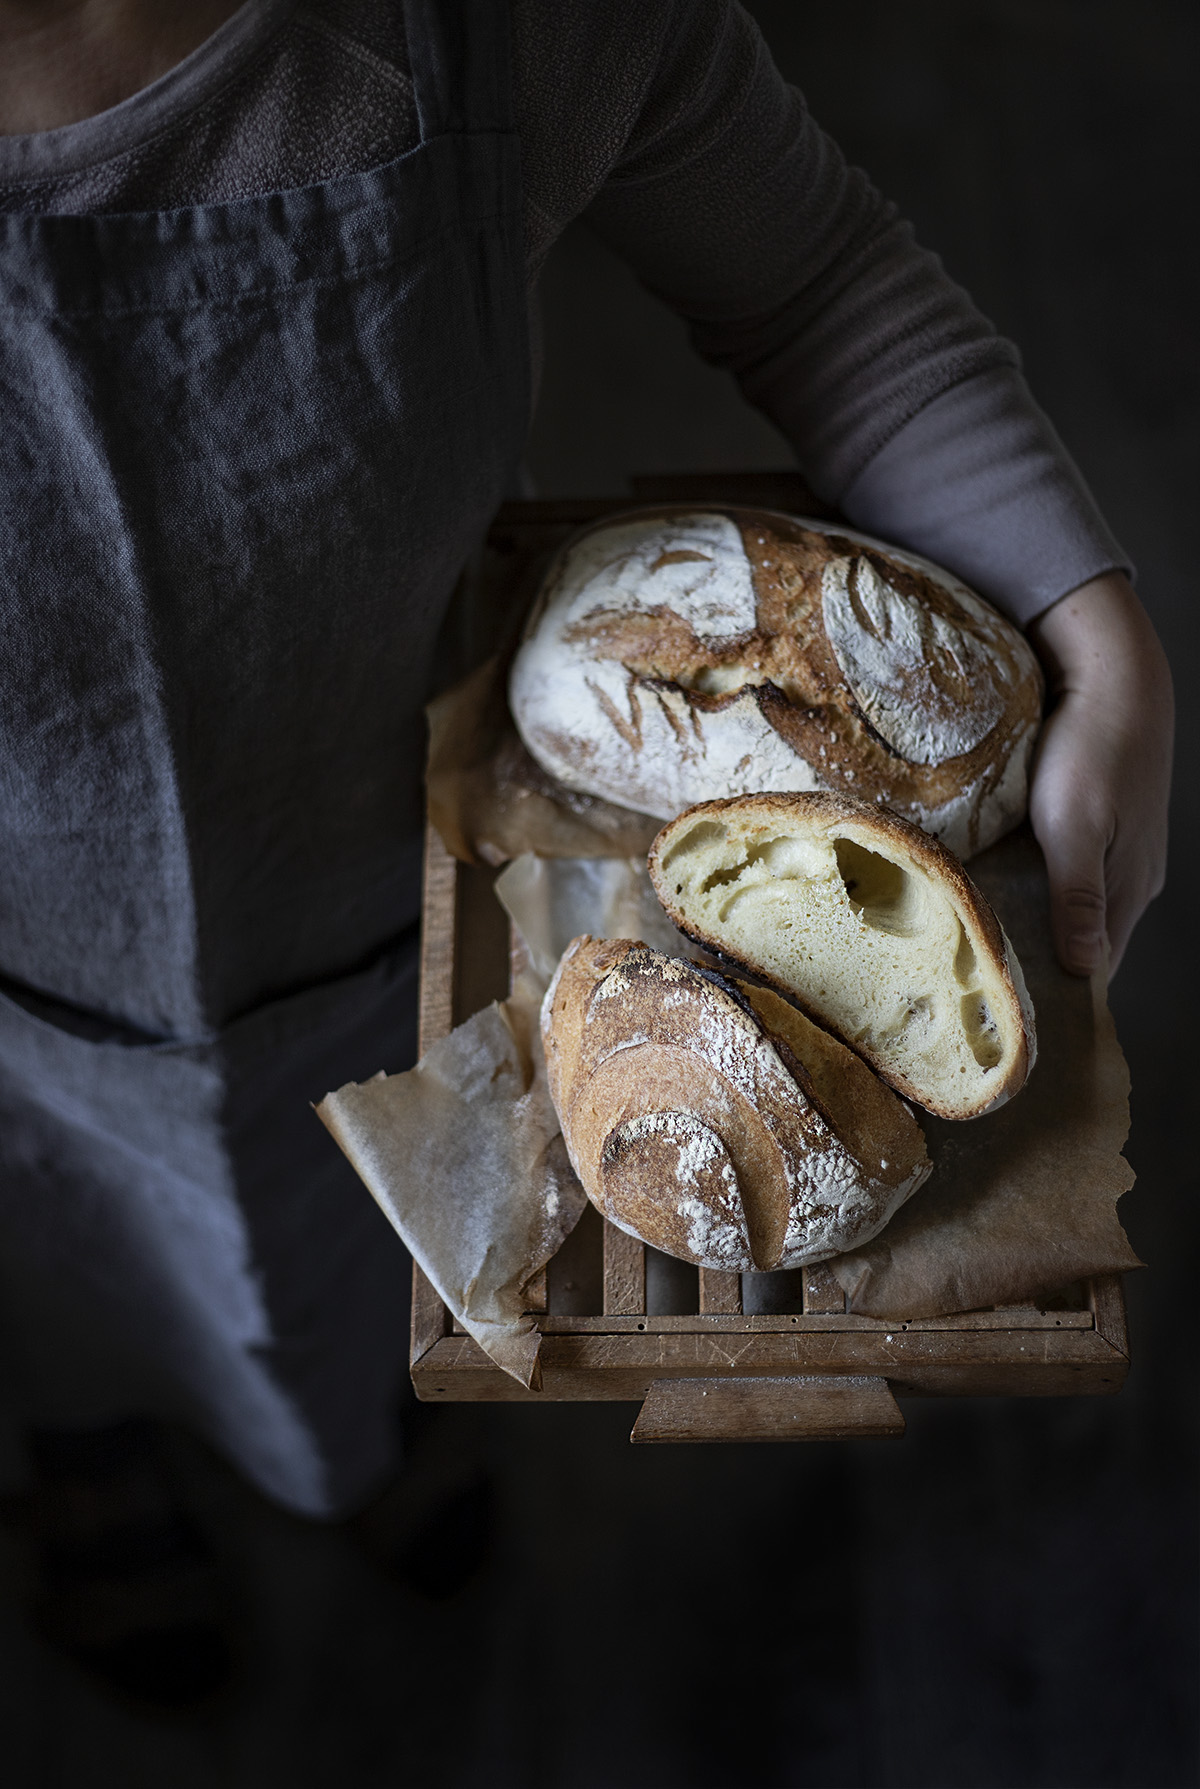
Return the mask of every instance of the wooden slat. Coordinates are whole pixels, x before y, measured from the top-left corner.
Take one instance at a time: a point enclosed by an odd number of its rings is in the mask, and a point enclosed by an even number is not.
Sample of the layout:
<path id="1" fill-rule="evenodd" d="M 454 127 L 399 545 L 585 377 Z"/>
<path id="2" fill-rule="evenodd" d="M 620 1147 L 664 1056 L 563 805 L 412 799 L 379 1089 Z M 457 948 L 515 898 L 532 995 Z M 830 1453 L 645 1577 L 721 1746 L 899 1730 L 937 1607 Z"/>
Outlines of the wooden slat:
<path id="1" fill-rule="evenodd" d="M 646 1274 L 644 1245 L 605 1220 L 603 1248 L 603 1305 L 605 1314 L 639 1315 L 646 1311 Z"/>
<path id="2" fill-rule="evenodd" d="M 699 1309 L 701 1314 L 723 1314 L 740 1315 L 742 1310 L 742 1290 L 740 1273 L 700 1268 L 698 1272 L 699 1288 Z"/>
<path id="3" fill-rule="evenodd" d="M 856 1331 L 741 1335 L 663 1333 L 657 1319 L 647 1318 L 645 1331 L 616 1335 L 542 1335 L 540 1359 L 543 1371 L 542 1400 L 623 1400 L 644 1397 L 654 1379 L 726 1377 L 745 1382 L 764 1376 L 850 1375 L 886 1377 L 896 1395 L 1051 1396 L 1112 1393 L 1120 1388 L 1129 1363 L 1093 1330 L 959 1332 L 951 1335 L 912 1331 L 884 1337 Z M 530 1394 L 493 1364 L 470 1338 L 448 1337 L 434 1345 L 413 1373 L 422 1398 L 456 1401 L 524 1401 Z"/>
<path id="4" fill-rule="evenodd" d="M 419 1007 L 419 1050 L 423 1055 L 434 1042 L 448 1034 L 454 1025 L 454 952 L 456 925 L 457 863 L 445 848 L 431 823 L 426 829 L 424 862 Z"/>
<path id="5" fill-rule="evenodd" d="M 415 1366 L 437 1342 L 450 1333 L 449 1313 L 441 1298 L 415 1261 L 412 1270 L 412 1282 L 410 1328 L 410 1365 Z"/>
<path id="6" fill-rule="evenodd" d="M 1012 1309 L 947 1317 L 908 1320 L 901 1323 L 843 1313 L 823 1313 L 775 1315 L 707 1312 L 695 1315 L 656 1315 L 649 1321 L 654 1332 L 673 1333 L 768 1334 L 850 1332 L 884 1335 L 895 1333 L 976 1333 L 989 1330 L 1030 1331 L 1095 1330 L 1091 1311 L 1051 1313 Z M 636 1316 L 612 1315 L 557 1315 L 547 1316 L 541 1326 L 546 1333 L 571 1334 L 623 1333 L 640 1328 Z"/>
<path id="7" fill-rule="evenodd" d="M 718 1378 L 654 1380 L 629 1438 L 636 1443 L 769 1442 L 903 1436 L 906 1423 L 883 1377 L 838 1376 L 761 1377 L 750 1381 Z"/>
<path id="8" fill-rule="evenodd" d="M 511 929 L 509 919 L 494 893 L 495 869 L 484 866 L 458 865 L 456 892 L 453 999 L 452 1020 L 456 1026 L 494 1001 L 506 999 L 510 990 L 509 946 Z"/>
<path id="9" fill-rule="evenodd" d="M 803 1303 L 805 1313 L 840 1313 L 846 1310 L 846 1301 L 843 1289 L 826 1264 L 817 1264 L 803 1268 Z"/>
<path id="10" fill-rule="evenodd" d="M 1089 1302 L 1097 1332 L 1121 1355 L 1128 1359 L 1129 1349 L 1127 1318 L 1122 1275 L 1096 1276 L 1089 1284 Z"/>

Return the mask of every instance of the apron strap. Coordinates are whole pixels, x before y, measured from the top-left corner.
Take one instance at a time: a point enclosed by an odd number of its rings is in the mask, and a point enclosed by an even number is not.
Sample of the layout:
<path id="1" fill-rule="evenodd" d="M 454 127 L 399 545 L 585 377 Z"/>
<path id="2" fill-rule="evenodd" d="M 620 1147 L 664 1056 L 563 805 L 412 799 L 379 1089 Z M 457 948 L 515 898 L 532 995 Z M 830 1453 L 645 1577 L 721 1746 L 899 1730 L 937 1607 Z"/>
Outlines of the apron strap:
<path id="1" fill-rule="evenodd" d="M 402 0 L 410 66 L 423 143 L 446 133 L 508 132 L 513 129 L 512 86 L 510 64 L 510 0 Z"/>

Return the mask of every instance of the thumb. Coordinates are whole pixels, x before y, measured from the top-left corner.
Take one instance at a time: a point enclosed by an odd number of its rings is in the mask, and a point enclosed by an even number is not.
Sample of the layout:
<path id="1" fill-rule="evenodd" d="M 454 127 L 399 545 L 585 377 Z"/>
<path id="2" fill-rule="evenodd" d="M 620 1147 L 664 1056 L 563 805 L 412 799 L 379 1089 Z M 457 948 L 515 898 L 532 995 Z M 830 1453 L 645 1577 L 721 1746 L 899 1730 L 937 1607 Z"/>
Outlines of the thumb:
<path id="1" fill-rule="evenodd" d="M 1075 827 L 1040 838 L 1050 883 L 1053 937 L 1059 961 L 1068 972 L 1079 976 L 1090 975 L 1103 963 L 1107 944 L 1107 910 L 1104 869 L 1106 839 L 1100 830 Z"/>

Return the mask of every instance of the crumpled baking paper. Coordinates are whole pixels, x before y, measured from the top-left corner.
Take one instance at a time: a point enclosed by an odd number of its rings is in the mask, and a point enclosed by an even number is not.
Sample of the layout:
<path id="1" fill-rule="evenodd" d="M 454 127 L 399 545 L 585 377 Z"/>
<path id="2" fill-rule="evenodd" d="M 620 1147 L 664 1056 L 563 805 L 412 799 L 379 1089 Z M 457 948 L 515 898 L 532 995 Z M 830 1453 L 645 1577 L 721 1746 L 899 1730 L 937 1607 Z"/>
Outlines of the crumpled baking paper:
<path id="1" fill-rule="evenodd" d="M 652 948 L 673 956 L 690 955 L 691 945 L 674 927 L 656 898 L 643 858 L 549 860 L 527 853 L 511 862 L 496 880 L 496 893 L 522 937 L 527 958 L 544 991 L 567 945 L 583 932 L 597 937 L 638 939 Z"/>
<path id="2" fill-rule="evenodd" d="M 495 887 L 525 942 L 525 964 L 509 1000 L 477 1014 L 431 1048 L 414 1071 L 343 1088 L 317 1109 L 453 1314 L 499 1366 L 536 1388 L 537 1321 L 525 1311 L 524 1289 L 577 1222 L 587 1201 L 570 1168 L 547 1090 L 537 1022 L 541 997 L 562 951 L 574 936 L 635 937 L 672 955 L 689 949 L 658 906 L 642 859 L 542 859 L 526 853 L 505 868 Z M 1128 1075 L 1099 977 L 1091 983 L 1066 975 L 1057 965 L 1050 938 L 1047 887 L 1040 851 L 1024 829 L 971 862 L 970 872 L 992 901 L 1020 957 L 1037 1013 L 1040 1056 L 1026 1089 L 998 1112 L 967 1123 L 947 1123 L 921 1113 L 935 1173 L 871 1244 L 828 1262 L 857 1313 L 888 1318 L 930 1316 L 1028 1301 L 1085 1277 L 1139 1266 L 1116 1216 L 1116 1201 L 1134 1178 L 1120 1151 L 1128 1130 Z"/>
<path id="3" fill-rule="evenodd" d="M 642 858 L 550 861 L 527 854 L 512 862 L 497 881 L 497 892 L 529 942 L 509 1000 L 488 1006 L 432 1046 L 413 1070 L 342 1087 L 317 1105 L 319 1115 L 454 1316 L 498 1365 L 535 1390 L 539 1385 L 537 1327 L 526 1306 L 525 1289 L 577 1223 L 588 1201 L 569 1164 L 547 1087 L 539 1029 L 540 1002 L 566 943 L 581 930 L 604 936 L 635 935 L 674 955 L 684 943 L 655 900 Z"/>
<path id="4" fill-rule="evenodd" d="M 509 1001 L 489 1005 L 432 1046 L 413 1070 L 343 1087 L 320 1102 L 316 1110 L 450 1310 L 496 1363 L 529 1388 L 539 1389 L 538 1334 L 523 1295 L 529 1281 L 557 1251 L 582 1214 L 587 1199 L 570 1166 L 549 1095 L 537 1027 L 541 990 L 535 978 L 526 978 Z"/>

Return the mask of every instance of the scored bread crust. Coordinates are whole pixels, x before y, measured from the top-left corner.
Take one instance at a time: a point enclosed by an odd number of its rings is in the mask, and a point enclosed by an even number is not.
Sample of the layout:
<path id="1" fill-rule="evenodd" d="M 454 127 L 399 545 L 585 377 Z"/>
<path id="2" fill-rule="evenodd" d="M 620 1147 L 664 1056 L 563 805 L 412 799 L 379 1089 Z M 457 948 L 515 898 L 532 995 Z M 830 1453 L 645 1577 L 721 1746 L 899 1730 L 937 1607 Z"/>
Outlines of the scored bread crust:
<path id="1" fill-rule="evenodd" d="M 541 1022 L 549 1085 L 572 1163 L 590 1199 L 607 1218 L 652 1246 L 698 1265 L 730 1271 L 766 1270 L 822 1260 L 872 1237 L 931 1172 L 920 1128 L 910 1111 L 847 1049 L 769 991 L 738 984 L 630 940 L 598 940 L 583 936 L 569 945 L 544 1000 Z"/>
<path id="2" fill-rule="evenodd" d="M 1028 765 L 1040 721 L 1043 683 L 1035 657 L 1020 632 L 946 570 L 855 530 L 767 511 L 725 506 L 659 506 L 603 519 L 566 542 L 548 571 L 510 676 L 510 706 L 524 742 L 536 760 L 568 787 L 668 819 L 697 801 L 744 792 L 831 789 L 885 803 L 969 857 L 1018 823 L 1025 813 Z"/>
<path id="3" fill-rule="evenodd" d="M 1036 1023 L 1019 962 L 992 908 L 951 850 L 896 814 L 844 795 L 817 793 L 747 795 L 698 804 L 660 830 L 648 857 L 651 879 L 662 906 L 681 933 L 723 964 L 779 990 L 819 1024 L 834 1031 L 897 1091 L 943 1119 L 966 1119 L 996 1109 L 1020 1089 L 1036 1061 Z M 852 877 L 842 872 L 836 850 L 842 841 L 872 859 L 913 879 L 915 916 L 907 934 L 894 916 L 908 893 L 887 895 L 878 907 L 853 901 Z M 887 962 L 889 934 L 913 941 L 910 957 L 940 946 L 953 960 L 934 958 L 924 987 L 912 986 L 914 966 Z M 878 1007 L 890 1000 L 906 1020 L 895 1033 L 872 1026 L 868 1010 L 855 1022 L 855 981 L 869 982 Z M 749 888 L 778 904 L 754 928 L 746 918 L 734 929 L 728 915 Z M 838 928 L 834 950 L 820 953 L 821 902 Z M 956 1051 L 950 1074 L 938 1075 L 935 1048 Z M 931 1040 L 924 1058 L 913 1049 L 923 1029 Z M 952 1035 L 956 1003 L 962 1038 Z M 691 840 L 692 869 L 683 869 Z M 933 1025 L 940 1006 L 942 1033 Z M 773 850 L 780 867 L 769 869 Z"/>

